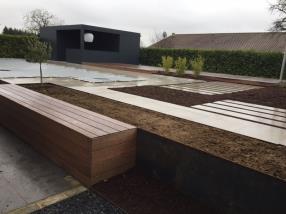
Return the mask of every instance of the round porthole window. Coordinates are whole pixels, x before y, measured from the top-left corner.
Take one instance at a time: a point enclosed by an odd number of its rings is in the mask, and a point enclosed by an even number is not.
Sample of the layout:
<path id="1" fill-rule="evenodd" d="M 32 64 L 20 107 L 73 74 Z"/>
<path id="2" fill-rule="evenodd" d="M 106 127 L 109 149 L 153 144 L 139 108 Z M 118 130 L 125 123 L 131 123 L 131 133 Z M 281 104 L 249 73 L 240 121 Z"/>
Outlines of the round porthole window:
<path id="1" fill-rule="evenodd" d="M 85 33 L 84 36 L 84 42 L 91 43 L 92 43 L 94 39 L 94 35 L 91 33 Z"/>

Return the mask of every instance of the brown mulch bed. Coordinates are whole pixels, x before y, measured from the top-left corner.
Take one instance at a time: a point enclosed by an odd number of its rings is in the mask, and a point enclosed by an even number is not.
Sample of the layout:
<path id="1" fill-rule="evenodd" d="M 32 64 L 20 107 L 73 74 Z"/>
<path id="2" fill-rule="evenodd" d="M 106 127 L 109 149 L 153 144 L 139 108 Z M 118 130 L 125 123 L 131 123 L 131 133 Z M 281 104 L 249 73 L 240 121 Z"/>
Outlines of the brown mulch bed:
<path id="1" fill-rule="evenodd" d="M 245 166 L 280 179 L 286 180 L 286 147 L 269 143 L 237 134 L 189 121 L 177 118 L 152 111 L 115 101 L 105 98 L 67 88 L 50 84 L 45 84 L 41 87 L 40 84 L 24 85 L 28 88 L 85 108 L 136 126 L 143 129 L 157 134 L 194 148 L 204 151 L 211 154 Z"/>
<path id="2" fill-rule="evenodd" d="M 129 93 L 158 100 L 176 104 L 186 106 L 199 105 L 205 103 L 212 102 L 220 100 L 229 99 L 245 102 L 253 103 L 263 105 L 286 109 L 286 88 L 278 87 L 268 87 L 229 94 L 217 95 L 206 95 L 166 88 L 155 86 L 141 86 L 139 87 L 114 88 L 113 90 Z"/>
<path id="3" fill-rule="evenodd" d="M 92 189 L 101 194 L 111 201 L 125 210 L 129 213 L 144 214 L 156 213 L 167 214 L 184 214 L 188 213 L 211 214 L 219 213 L 212 209 L 195 201 L 188 196 L 185 196 L 177 192 L 171 185 L 147 176 L 139 168 L 135 168 L 125 174 L 114 177 L 107 181 L 95 185 Z"/>

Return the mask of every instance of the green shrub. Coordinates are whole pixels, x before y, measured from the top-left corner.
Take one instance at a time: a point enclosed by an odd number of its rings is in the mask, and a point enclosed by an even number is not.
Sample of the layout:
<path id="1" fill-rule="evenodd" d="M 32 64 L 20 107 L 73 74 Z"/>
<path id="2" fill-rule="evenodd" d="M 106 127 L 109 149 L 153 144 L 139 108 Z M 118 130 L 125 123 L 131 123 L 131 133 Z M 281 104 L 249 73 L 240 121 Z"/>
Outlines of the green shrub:
<path id="1" fill-rule="evenodd" d="M 175 62 L 175 66 L 177 75 L 182 75 L 184 74 L 186 69 L 187 69 L 187 61 L 186 57 L 183 58 L 179 57 L 178 58 Z"/>
<path id="2" fill-rule="evenodd" d="M 199 76 L 202 71 L 203 71 L 204 61 L 203 57 L 200 54 L 196 59 L 192 60 L 190 60 L 191 68 L 193 72 L 194 76 L 197 76 L 195 77 Z"/>
<path id="3" fill-rule="evenodd" d="M 274 52 L 266 52 L 244 51 L 234 51 L 212 50 L 204 50 L 182 49 L 173 49 L 151 48 L 142 48 L 140 51 L 140 64 L 156 66 L 161 62 L 161 56 L 170 56 L 174 58 L 182 57 L 186 57 L 188 59 L 193 60 L 200 55 L 204 58 L 204 63 L 203 70 L 209 72 L 225 73 L 229 74 L 253 76 L 278 78 L 279 76 L 283 56 L 282 53 Z M 190 64 L 188 68 L 191 69 L 191 65 Z"/>
<path id="4" fill-rule="evenodd" d="M 25 58 L 26 55 L 28 51 L 28 41 L 34 38 L 30 36 L 9 35 L 0 34 L 0 57 L 3 58 Z"/>
<path id="5" fill-rule="evenodd" d="M 161 66 L 163 67 L 165 72 L 168 73 L 169 73 L 171 67 L 172 68 L 173 66 L 173 58 L 169 56 L 165 57 L 167 56 L 162 56 L 162 64 Z"/>

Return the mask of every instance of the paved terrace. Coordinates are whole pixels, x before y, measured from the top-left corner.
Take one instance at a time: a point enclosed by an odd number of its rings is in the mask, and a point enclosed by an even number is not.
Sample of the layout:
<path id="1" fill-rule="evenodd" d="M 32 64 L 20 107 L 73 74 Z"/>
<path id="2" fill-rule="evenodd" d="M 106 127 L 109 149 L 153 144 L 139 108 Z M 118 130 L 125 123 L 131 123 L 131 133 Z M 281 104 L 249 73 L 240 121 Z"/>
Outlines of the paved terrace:
<path id="1" fill-rule="evenodd" d="M 241 80 L 257 82 L 274 84 L 278 84 L 279 80 L 277 79 L 260 77 L 256 77 L 239 75 L 235 75 L 223 73 L 203 72 L 201 72 L 201 76 L 212 77 L 223 78 L 235 80 Z M 153 66 L 139 65 L 119 64 L 96 64 L 97 66 L 110 67 L 116 69 L 116 68 L 121 69 L 129 69 L 134 71 L 143 72 L 151 72 L 162 71 L 164 70 L 160 67 Z M 193 74 L 193 71 L 187 69 L 186 74 Z M 171 68 L 171 72 L 175 72 L 175 70 Z"/>

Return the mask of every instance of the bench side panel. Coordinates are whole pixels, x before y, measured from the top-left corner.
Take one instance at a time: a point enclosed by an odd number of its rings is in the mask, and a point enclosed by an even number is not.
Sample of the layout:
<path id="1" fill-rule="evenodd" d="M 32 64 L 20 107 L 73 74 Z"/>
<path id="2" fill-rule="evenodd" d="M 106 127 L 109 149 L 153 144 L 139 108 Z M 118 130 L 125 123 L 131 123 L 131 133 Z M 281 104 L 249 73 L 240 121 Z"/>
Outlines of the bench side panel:
<path id="1" fill-rule="evenodd" d="M 136 156 L 136 142 L 137 130 L 134 126 L 134 128 L 97 138 L 94 139 L 92 146 L 92 183 L 94 184 L 98 182 L 112 177 L 123 173 L 135 166 Z"/>

